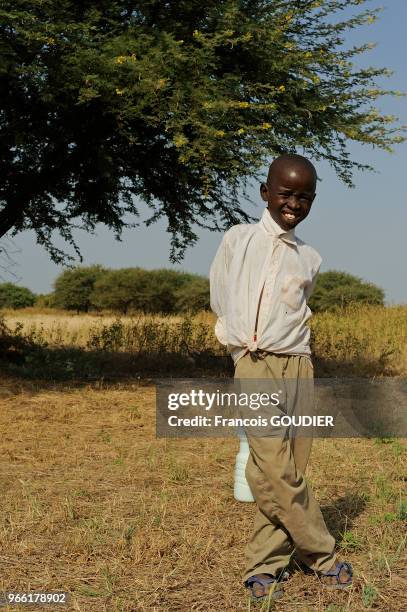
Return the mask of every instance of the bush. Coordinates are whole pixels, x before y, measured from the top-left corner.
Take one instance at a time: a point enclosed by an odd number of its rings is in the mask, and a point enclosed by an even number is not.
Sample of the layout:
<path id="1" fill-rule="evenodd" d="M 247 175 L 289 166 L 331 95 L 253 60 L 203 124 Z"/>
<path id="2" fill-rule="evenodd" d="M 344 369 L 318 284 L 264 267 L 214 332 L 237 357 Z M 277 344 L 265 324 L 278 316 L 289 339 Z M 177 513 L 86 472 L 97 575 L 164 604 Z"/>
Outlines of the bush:
<path id="1" fill-rule="evenodd" d="M 130 308 L 138 308 L 142 306 L 143 302 L 142 296 L 147 292 L 148 280 L 147 272 L 140 268 L 125 268 L 127 269 L 112 270 L 108 271 L 96 281 L 91 296 L 92 305 L 98 308 L 103 309 L 117 310 L 126 315 Z"/>
<path id="2" fill-rule="evenodd" d="M 139 268 L 128 268 L 126 269 L 112 270 L 106 273 L 96 281 L 91 297 L 91 301 L 94 306 L 103 309 L 117 310 L 124 314 L 131 310 L 138 310 L 147 313 L 163 313 L 167 314 L 178 312 L 181 305 L 185 305 L 188 300 L 188 295 L 182 292 L 200 278 L 196 275 L 174 270 L 161 269 L 155 270 L 146 270 Z M 197 286 L 190 294 L 191 298 L 194 293 L 199 293 Z M 197 295 L 194 303 L 199 304 Z M 201 298 L 201 302 L 205 301 Z"/>
<path id="3" fill-rule="evenodd" d="M 35 306 L 38 308 L 51 308 L 55 307 L 55 298 L 53 293 L 49 293 L 51 294 L 40 294 L 36 295 L 35 300 Z"/>
<path id="4" fill-rule="evenodd" d="M 309 306 L 314 312 L 329 311 L 347 307 L 352 304 L 360 303 L 359 304 L 384 305 L 384 291 L 375 285 L 345 272 L 337 271 L 327 271 L 319 275 L 315 289 L 309 301 Z"/>
<path id="5" fill-rule="evenodd" d="M 88 267 L 77 267 L 73 269 L 64 270 L 56 279 L 54 285 L 54 292 L 52 301 L 52 305 L 58 308 L 62 308 L 68 310 L 75 310 L 78 312 L 88 312 L 91 306 L 91 302 L 90 297 L 93 291 L 95 283 L 106 271 L 99 265 L 95 265 Z"/>
<path id="6" fill-rule="evenodd" d="M 175 292 L 176 300 L 175 309 L 180 312 L 185 312 L 189 311 L 193 312 L 197 312 L 201 310 L 210 310 L 210 300 L 209 279 L 202 277 L 196 277 Z"/>
<path id="7" fill-rule="evenodd" d="M 16 285 L 12 283 L 4 283 L 0 285 L 0 308 L 9 308 L 18 309 L 33 306 L 35 302 L 35 295 L 27 288 Z"/>

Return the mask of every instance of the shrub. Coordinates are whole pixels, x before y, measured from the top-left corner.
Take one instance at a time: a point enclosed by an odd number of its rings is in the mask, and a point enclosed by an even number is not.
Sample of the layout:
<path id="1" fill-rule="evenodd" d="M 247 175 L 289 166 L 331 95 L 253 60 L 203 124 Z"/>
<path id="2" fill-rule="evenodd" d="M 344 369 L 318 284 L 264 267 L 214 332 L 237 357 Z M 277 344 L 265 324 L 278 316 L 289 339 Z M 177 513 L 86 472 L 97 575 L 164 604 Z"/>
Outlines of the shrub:
<path id="1" fill-rule="evenodd" d="M 163 269 L 153 270 L 146 270 L 139 268 L 125 268 L 127 269 L 112 270 L 106 273 L 96 281 L 91 297 L 92 304 L 96 307 L 104 309 L 117 310 L 124 314 L 131 310 L 136 310 L 148 313 L 162 313 L 169 314 L 179 311 L 180 304 L 184 305 L 188 301 L 188 297 L 182 293 L 191 284 L 195 283 L 199 276 L 180 271 Z"/>
<path id="2" fill-rule="evenodd" d="M 54 284 L 53 305 L 58 308 L 62 308 L 68 310 L 75 310 L 78 312 L 88 312 L 91 306 L 91 302 L 90 298 L 96 281 L 106 272 L 100 265 L 95 265 L 88 267 L 77 267 L 73 269 L 65 269 L 57 278 Z"/>
<path id="3" fill-rule="evenodd" d="M 383 305 L 384 301 L 384 293 L 382 289 L 373 284 L 345 272 L 337 271 L 327 271 L 319 275 L 315 289 L 309 301 L 309 306 L 314 312 L 329 311 L 335 310 L 339 308 L 343 308 L 356 303 L 362 304 Z"/>
<path id="4" fill-rule="evenodd" d="M 0 285 L 0 308 L 11 308 L 15 309 L 33 306 L 35 301 L 35 295 L 28 288 L 19 286 L 12 283 L 4 283 Z"/>
<path id="5" fill-rule="evenodd" d="M 185 312 L 189 311 L 193 312 L 197 312 L 201 310 L 210 310 L 210 302 L 209 279 L 202 277 L 197 277 L 177 290 L 175 294 L 176 298 L 175 309 L 180 312 Z"/>

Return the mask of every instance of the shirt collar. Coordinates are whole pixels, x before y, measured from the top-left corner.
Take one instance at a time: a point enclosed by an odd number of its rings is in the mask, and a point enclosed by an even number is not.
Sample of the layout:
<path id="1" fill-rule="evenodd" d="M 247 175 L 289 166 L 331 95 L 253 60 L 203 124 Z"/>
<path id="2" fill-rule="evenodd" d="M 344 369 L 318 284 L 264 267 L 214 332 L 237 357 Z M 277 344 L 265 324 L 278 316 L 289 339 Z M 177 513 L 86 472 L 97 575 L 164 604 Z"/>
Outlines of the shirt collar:
<path id="1" fill-rule="evenodd" d="M 259 224 L 267 234 L 280 238 L 286 242 L 290 244 L 297 245 L 294 229 L 292 229 L 287 231 L 281 228 L 278 224 L 272 217 L 267 207 L 265 209 L 259 222 Z"/>

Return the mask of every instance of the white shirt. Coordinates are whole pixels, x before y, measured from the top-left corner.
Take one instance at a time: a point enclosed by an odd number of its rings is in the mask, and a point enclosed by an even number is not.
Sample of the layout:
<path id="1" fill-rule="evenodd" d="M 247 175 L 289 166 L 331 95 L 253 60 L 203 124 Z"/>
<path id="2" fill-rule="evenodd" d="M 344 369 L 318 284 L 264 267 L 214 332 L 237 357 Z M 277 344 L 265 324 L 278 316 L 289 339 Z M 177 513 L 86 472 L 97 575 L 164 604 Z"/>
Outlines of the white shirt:
<path id="1" fill-rule="evenodd" d="M 306 323 L 312 315 L 306 302 L 312 292 L 322 260 L 317 251 L 295 236 L 294 230 L 285 231 L 275 222 L 266 207 L 259 222 L 255 224 L 242 224 L 234 226 L 225 233 L 210 269 L 210 293 L 211 307 L 218 317 L 214 332 L 220 343 L 227 346 L 235 362 L 248 351 L 253 352 L 259 349 L 281 354 L 310 354 L 310 330 Z M 257 310 L 258 314 L 257 330 L 255 334 Z"/>

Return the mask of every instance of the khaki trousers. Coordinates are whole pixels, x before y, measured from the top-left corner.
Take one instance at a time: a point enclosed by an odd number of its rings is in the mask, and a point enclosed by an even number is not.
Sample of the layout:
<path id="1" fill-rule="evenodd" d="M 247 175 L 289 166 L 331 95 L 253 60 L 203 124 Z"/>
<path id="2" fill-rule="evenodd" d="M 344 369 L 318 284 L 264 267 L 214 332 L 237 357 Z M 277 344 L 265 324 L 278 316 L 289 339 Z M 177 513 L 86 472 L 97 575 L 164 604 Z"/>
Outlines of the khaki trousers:
<path id="1" fill-rule="evenodd" d="M 328 531 L 320 509 L 304 476 L 312 444 L 312 437 L 259 437 L 248 434 L 250 454 L 246 469 L 246 477 L 258 507 L 252 535 L 246 549 L 246 565 L 244 580 L 255 574 L 266 573 L 278 576 L 288 564 L 294 551 L 311 568 L 317 571 L 328 571 L 335 562 L 335 541 Z M 305 356 L 272 354 L 261 351 L 256 354 L 248 353 L 237 362 L 234 376 L 239 379 L 268 378 L 281 382 L 288 378 L 291 382 L 304 378 L 313 379 L 313 368 L 311 359 Z"/>

